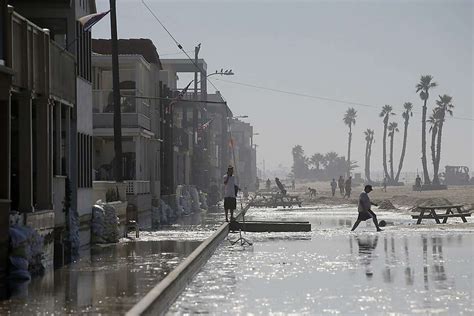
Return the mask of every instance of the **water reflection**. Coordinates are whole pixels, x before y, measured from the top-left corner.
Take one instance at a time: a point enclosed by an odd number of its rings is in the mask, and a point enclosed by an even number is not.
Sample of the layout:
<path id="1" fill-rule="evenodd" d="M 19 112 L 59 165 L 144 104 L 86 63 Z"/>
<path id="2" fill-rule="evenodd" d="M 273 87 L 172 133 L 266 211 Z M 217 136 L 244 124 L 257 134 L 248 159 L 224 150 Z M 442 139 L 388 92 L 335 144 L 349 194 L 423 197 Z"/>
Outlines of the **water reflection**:
<path id="1" fill-rule="evenodd" d="M 217 252 L 171 308 L 169 314 L 197 313 L 224 314 L 320 314 L 327 313 L 350 314 L 386 314 L 388 310 L 396 314 L 472 314 L 473 272 L 472 267 L 474 235 L 471 231 L 462 232 L 439 230 L 433 231 L 391 228 L 380 234 L 362 231 L 355 234 L 348 233 L 347 227 L 352 225 L 346 217 L 316 214 L 312 218 L 309 214 L 285 212 L 284 220 L 309 220 L 312 224 L 312 231 L 306 235 L 294 235 L 287 233 L 247 233 L 246 237 L 254 242 L 252 249 L 231 248 L 224 241 Z M 264 214 L 268 218 L 273 218 L 271 214 Z M 261 214 L 258 220 L 266 219 Z M 282 212 L 272 214 L 281 216 Z"/>
<path id="2" fill-rule="evenodd" d="M 22 293 L 27 295 L 18 296 L 7 301 L 0 302 L 0 314 L 7 313 L 29 314 L 70 313 L 104 313 L 113 314 L 125 312 L 156 284 L 159 280 L 163 278 L 199 245 L 201 241 L 151 241 L 143 242 L 139 241 L 92 248 L 89 257 L 84 257 L 80 261 L 57 270 L 46 273 L 44 277 L 33 279 L 30 284 L 22 288 Z"/>
<path id="3" fill-rule="evenodd" d="M 373 273 L 371 265 L 371 261 L 373 260 L 374 256 L 374 251 L 377 246 L 379 236 L 377 234 L 375 237 L 371 236 L 356 236 L 355 238 L 357 241 L 359 249 L 359 255 L 361 263 L 365 266 L 365 274 L 367 278 L 373 278 Z"/>

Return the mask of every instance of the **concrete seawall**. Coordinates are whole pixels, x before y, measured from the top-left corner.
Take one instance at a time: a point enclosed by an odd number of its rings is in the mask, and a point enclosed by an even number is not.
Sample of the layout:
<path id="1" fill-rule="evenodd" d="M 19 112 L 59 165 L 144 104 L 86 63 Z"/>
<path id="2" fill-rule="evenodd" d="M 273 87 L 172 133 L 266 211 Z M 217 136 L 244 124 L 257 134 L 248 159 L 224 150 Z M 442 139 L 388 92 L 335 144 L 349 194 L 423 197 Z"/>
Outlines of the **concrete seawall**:
<path id="1" fill-rule="evenodd" d="M 202 242 L 200 246 L 197 248 L 166 277 L 161 281 L 140 300 L 133 308 L 128 311 L 126 315 L 160 315 L 164 314 L 194 276 L 214 253 L 214 251 L 219 244 L 227 235 L 229 231 L 229 223 L 224 223 L 208 238 Z"/>

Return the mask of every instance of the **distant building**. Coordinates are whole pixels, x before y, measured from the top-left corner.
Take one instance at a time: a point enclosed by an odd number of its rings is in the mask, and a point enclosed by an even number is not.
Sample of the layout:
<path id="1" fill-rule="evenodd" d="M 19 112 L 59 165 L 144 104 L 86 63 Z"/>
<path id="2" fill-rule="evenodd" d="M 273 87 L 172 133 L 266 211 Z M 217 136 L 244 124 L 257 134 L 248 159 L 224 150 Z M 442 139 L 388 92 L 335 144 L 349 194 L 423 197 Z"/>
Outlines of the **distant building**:
<path id="1" fill-rule="evenodd" d="M 250 124 L 234 118 L 232 118 L 230 126 L 231 134 L 232 156 L 235 157 L 236 172 L 241 188 L 247 187 L 250 190 L 255 190 L 255 181 L 257 176 L 256 159 L 256 148 L 253 143 L 253 128 Z"/>

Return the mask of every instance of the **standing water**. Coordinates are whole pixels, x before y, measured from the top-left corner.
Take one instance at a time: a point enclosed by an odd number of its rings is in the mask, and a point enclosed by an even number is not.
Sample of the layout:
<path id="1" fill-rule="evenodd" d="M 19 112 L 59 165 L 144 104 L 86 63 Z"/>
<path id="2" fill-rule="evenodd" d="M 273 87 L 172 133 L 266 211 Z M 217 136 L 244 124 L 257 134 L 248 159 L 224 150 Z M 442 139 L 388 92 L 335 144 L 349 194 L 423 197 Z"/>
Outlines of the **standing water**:
<path id="1" fill-rule="evenodd" d="M 474 314 L 473 297 L 473 260 L 474 230 L 471 223 L 465 224 L 426 225 L 416 226 L 408 215 L 385 212 L 377 212 L 379 218 L 384 219 L 389 223 L 384 232 L 376 233 L 372 223 L 361 224 L 356 232 L 351 233 L 350 229 L 356 216 L 354 208 L 328 207 L 319 209 L 279 210 L 252 210 L 247 214 L 249 219 L 309 220 L 312 224 L 312 231 L 307 233 L 247 233 L 243 236 L 253 242 L 252 247 L 231 246 L 226 240 L 221 244 L 215 254 L 191 283 L 170 309 L 169 314 L 195 313 L 230 314 L 262 313 L 333 314 L 441 314 Z"/>
<path id="2" fill-rule="evenodd" d="M 23 315 L 50 314 L 81 314 L 85 313 L 116 314 L 123 314 L 127 311 L 195 249 L 205 239 L 210 236 L 223 218 L 220 214 L 203 212 L 193 214 L 179 220 L 176 224 L 162 228 L 158 231 L 146 231 L 140 232 L 140 238 L 135 240 L 122 239 L 119 243 L 92 247 L 79 261 L 56 270 L 47 272 L 44 276 L 35 278 L 29 283 L 21 284 L 17 292 L 12 299 L 0 302 L 0 314 L 9 313 Z"/>

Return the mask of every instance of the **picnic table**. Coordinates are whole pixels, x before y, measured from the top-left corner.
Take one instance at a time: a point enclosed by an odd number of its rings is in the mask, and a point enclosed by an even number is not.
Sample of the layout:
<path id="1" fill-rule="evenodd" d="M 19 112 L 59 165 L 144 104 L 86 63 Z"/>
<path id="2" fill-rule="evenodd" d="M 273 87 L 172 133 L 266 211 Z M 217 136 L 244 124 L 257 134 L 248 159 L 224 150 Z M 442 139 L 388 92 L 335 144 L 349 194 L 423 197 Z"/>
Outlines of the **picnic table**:
<path id="1" fill-rule="evenodd" d="M 471 211 L 463 211 L 463 205 L 443 205 L 439 206 L 418 206 L 412 211 L 417 214 L 412 215 L 412 219 L 417 219 L 417 224 L 421 223 L 422 219 L 434 219 L 438 225 L 443 219 L 442 223 L 447 223 L 448 218 L 455 217 L 460 217 L 463 222 L 467 222 L 466 217 L 471 217 Z"/>

